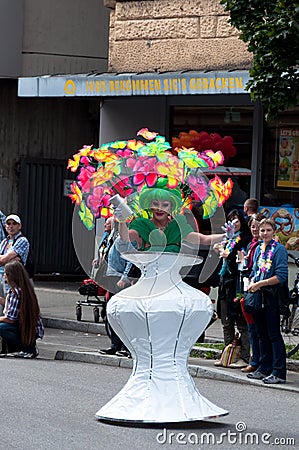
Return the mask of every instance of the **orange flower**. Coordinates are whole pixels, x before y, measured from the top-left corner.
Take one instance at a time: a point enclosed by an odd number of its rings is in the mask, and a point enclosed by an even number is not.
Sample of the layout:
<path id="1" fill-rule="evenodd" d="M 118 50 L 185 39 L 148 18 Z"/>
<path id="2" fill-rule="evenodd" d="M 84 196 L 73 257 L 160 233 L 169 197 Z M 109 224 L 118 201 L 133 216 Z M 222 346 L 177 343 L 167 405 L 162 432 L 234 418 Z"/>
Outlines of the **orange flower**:
<path id="1" fill-rule="evenodd" d="M 76 171 L 79 165 L 80 159 L 80 155 L 76 154 L 72 156 L 75 159 L 69 159 L 68 162 L 67 168 L 74 172 Z"/>
<path id="2" fill-rule="evenodd" d="M 71 190 L 73 194 L 71 194 L 67 195 L 71 198 L 72 202 L 75 202 L 78 206 L 82 201 L 82 193 L 79 187 L 76 182 L 73 182 L 71 185 Z"/>
<path id="3" fill-rule="evenodd" d="M 156 163 L 156 168 L 158 175 L 167 176 L 168 178 L 168 187 L 173 188 L 177 187 L 178 183 L 184 181 L 184 165 L 182 161 L 178 160 L 178 158 L 171 156 L 169 156 L 166 162 L 162 161 Z"/>
<path id="4" fill-rule="evenodd" d="M 214 191 L 217 197 L 218 201 L 218 206 L 222 206 L 227 199 L 228 199 L 232 192 L 233 184 L 232 180 L 229 178 L 224 184 L 222 181 L 216 174 L 215 176 L 211 181 L 210 179 L 209 185 Z"/>
<path id="5" fill-rule="evenodd" d="M 118 159 L 118 157 L 114 152 L 113 154 L 110 150 L 106 149 L 99 148 L 99 149 L 94 150 L 94 152 L 93 156 L 95 160 L 103 162 L 109 162 L 114 161 Z"/>

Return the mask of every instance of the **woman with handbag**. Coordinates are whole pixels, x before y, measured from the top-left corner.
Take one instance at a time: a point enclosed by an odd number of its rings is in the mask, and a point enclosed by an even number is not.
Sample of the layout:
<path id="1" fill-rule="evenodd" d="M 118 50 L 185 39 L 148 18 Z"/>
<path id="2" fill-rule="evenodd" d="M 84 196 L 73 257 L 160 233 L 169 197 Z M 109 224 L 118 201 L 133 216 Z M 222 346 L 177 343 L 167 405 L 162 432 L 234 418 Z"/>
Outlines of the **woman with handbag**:
<path id="1" fill-rule="evenodd" d="M 262 303 L 258 309 L 253 314 L 257 332 L 260 342 L 260 361 L 257 370 L 247 374 L 248 378 L 261 380 L 266 384 L 282 384 L 286 382 L 286 354 L 284 342 L 280 330 L 279 288 L 288 283 L 288 259 L 287 252 L 284 246 L 275 239 L 276 226 L 273 219 L 263 219 L 259 224 L 259 234 L 262 242 L 256 250 L 254 257 L 254 261 L 248 289 L 249 293 L 264 293 Z M 244 305 L 246 311 L 246 297 Z"/>
<path id="2" fill-rule="evenodd" d="M 241 345 L 240 357 L 237 361 L 229 365 L 230 368 L 242 368 L 248 365 L 250 357 L 250 343 L 247 325 L 240 306 L 240 302 L 236 301 L 237 293 L 238 271 L 237 255 L 240 250 L 246 248 L 250 240 L 249 230 L 245 219 L 241 212 L 235 209 L 228 214 L 227 221 L 234 221 L 235 227 L 235 232 L 232 238 L 230 238 L 224 248 L 220 245 L 215 244 L 214 248 L 222 259 L 222 266 L 220 272 L 220 277 L 219 292 L 217 306 L 217 312 L 221 319 L 223 328 L 224 342 L 225 346 L 231 345 L 234 340 L 236 331 L 235 328 L 237 326 L 240 335 L 240 347 Z M 222 362 L 220 360 L 215 362 L 215 366 L 221 366 Z"/>

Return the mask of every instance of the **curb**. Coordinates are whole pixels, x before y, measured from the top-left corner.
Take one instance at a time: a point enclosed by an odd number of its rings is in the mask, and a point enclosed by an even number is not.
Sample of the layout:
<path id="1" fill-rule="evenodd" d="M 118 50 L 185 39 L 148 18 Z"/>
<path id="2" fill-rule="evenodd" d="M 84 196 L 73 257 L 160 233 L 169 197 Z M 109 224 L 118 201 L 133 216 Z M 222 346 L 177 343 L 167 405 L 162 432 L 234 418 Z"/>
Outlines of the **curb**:
<path id="1" fill-rule="evenodd" d="M 249 385 L 253 385 L 266 388 L 278 389 L 298 393 L 299 389 L 290 383 L 283 385 L 266 385 L 257 380 L 253 380 L 249 379 L 244 375 L 225 373 L 218 369 L 202 367 L 188 363 L 188 369 L 191 376 L 195 378 L 202 378 L 220 381 L 239 383 Z M 111 355 L 111 356 L 102 355 L 96 352 L 65 351 L 57 351 L 54 360 L 60 360 L 76 362 L 82 362 L 95 364 L 99 364 L 130 369 L 133 369 L 133 360 L 128 358 Z"/>
<path id="2" fill-rule="evenodd" d="M 214 355 L 214 359 L 219 359 L 220 357 L 222 352 L 219 350 L 207 347 L 193 346 L 192 349 L 192 353 L 194 357 L 202 358 L 205 359 L 206 352 L 207 353 L 213 353 Z M 299 360 L 297 360 L 287 359 L 286 366 L 288 371 L 299 372 Z"/>
<path id="3" fill-rule="evenodd" d="M 67 330 L 71 330 L 85 333 L 102 334 L 107 335 L 104 323 L 96 323 L 79 321 L 66 319 L 54 318 L 43 317 L 43 321 L 44 327 L 49 328 L 62 329 Z"/>

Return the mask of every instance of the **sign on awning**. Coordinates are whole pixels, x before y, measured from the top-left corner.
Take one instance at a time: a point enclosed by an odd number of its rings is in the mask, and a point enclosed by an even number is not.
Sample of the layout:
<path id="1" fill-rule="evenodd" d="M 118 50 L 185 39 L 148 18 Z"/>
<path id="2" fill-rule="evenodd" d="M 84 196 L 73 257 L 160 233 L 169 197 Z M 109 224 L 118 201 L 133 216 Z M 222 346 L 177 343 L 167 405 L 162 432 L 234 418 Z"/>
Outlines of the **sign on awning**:
<path id="1" fill-rule="evenodd" d="M 178 72 L 156 73 L 112 74 L 108 73 L 96 75 L 80 75 L 46 76 L 26 78 L 19 78 L 18 95 L 27 97 L 75 97 L 98 96 L 102 97 L 107 96 L 140 96 L 163 95 L 183 95 L 206 94 L 239 94 L 248 93 L 245 87 L 249 79 L 249 71 L 222 71 L 200 72 Z"/>

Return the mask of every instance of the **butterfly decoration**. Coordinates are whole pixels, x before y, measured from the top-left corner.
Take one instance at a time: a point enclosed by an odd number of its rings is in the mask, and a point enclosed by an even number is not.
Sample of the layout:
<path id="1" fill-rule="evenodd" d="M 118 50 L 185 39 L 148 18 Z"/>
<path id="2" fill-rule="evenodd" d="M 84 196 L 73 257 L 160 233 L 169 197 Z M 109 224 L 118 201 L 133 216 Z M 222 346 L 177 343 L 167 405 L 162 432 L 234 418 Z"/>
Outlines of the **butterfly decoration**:
<path id="1" fill-rule="evenodd" d="M 182 191 L 183 208 L 179 212 L 186 208 L 191 208 L 194 202 L 201 203 L 203 210 L 204 218 L 211 217 L 214 213 L 231 195 L 233 184 L 229 178 L 225 184 L 217 175 L 210 181 L 201 169 L 209 170 L 214 169 L 224 161 L 221 151 L 204 150 L 201 154 L 192 148 L 176 148 L 176 154 L 173 154 L 171 146 L 163 136 L 144 128 L 136 133 L 141 139 L 120 140 L 103 144 L 100 148 L 95 148 L 91 145 L 86 145 L 69 159 L 67 168 L 73 172 L 77 172 L 76 180 L 72 184 L 70 198 L 79 208 L 78 215 L 88 230 L 92 230 L 96 219 L 102 217 L 106 218 L 113 215 L 113 208 L 110 204 L 111 197 L 117 194 L 126 199 L 133 212 L 135 217 L 146 217 L 147 212 L 140 210 L 138 200 L 141 190 L 147 187 L 155 187 L 161 178 L 167 180 L 167 189 L 178 188 Z"/>

